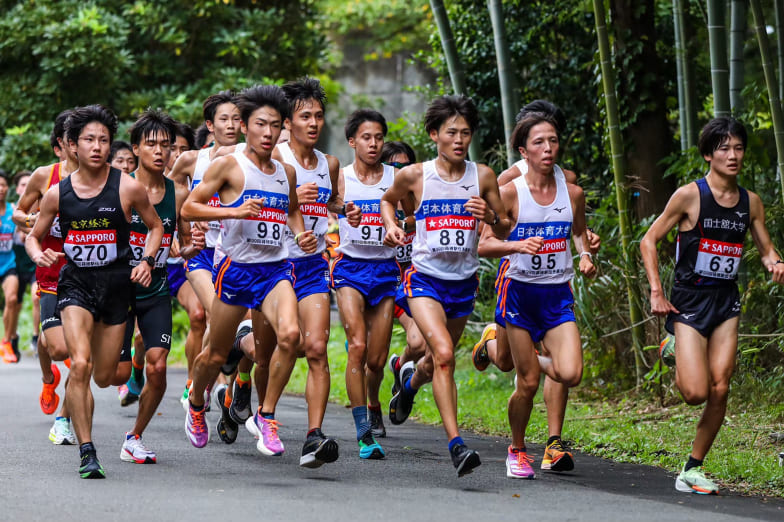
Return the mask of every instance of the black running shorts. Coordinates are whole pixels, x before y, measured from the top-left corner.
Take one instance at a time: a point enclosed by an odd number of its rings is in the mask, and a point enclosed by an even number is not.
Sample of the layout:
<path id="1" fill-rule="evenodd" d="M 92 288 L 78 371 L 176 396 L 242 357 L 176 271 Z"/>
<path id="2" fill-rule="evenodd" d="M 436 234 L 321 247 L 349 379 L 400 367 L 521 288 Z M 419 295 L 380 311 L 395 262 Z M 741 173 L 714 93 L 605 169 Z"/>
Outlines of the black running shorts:
<path id="1" fill-rule="evenodd" d="M 670 300 L 673 305 L 681 313 L 675 314 L 671 312 L 667 316 L 665 327 L 669 333 L 674 334 L 674 322 L 685 324 L 695 329 L 705 338 L 709 338 L 716 327 L 728 320 L 740 315 L 741 308 L 739 291 L 735 284 L 729 285 L 701 287 L 692 287 L 674 286 Z"/>
<path id="2" fill-rule="evenodd" d="M 94 321 L 109 325 L 124 324 L 127 320 L 130 306 L 134 298 L 134 288 L 130 278 L 131 266 L 102 269 L 79 269 L 70 264 L 66 264 L 61 271 L 58 284 L 58 294 L 57 311 L 58 315 L 66 306 L 78 306 L 88 311 L 93 315 Z"/>
<path id="3" fill-rule="evenodd" d="M 134 311 L 130 314 L 126 327 L 125 341 L 123 347 L 123 351 L 128 353 L 128 360 L 130 360 L 130 354 L 131 340 L 134 328 L 134 322 L 138 323 L 139 330 L 146 349 L 155 348 L 163 348 L 170 351 L 172 331 L 172 307 L 170 295 L 163 295 L 135 301 Z"/>

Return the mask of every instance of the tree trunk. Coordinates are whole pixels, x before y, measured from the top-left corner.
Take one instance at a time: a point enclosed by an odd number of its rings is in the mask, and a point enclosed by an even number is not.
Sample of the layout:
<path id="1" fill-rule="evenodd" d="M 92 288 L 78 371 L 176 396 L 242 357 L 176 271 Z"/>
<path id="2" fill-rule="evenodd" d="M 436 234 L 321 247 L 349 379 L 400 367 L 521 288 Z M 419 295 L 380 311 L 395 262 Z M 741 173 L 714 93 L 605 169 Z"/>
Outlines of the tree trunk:
<path id="1" fill-rule="evenodd" d="M 725 18 L 725 2 L 721 0 L 707 0 L 708 28 L 712 87 L 714 102 L 714 116 L 730 116 L 731 110 L 729 95 L 729 75 L 727 59 L 727 48 Z"/>
<path id="2" fill-rule="evenodd" d="M 689 133 L 687 125 L 685 93 L 685 86 L 686 82 L 684 76 L 685 48 L 681 38 L 682 10 L 680 4 L 680 0 L 673 0 L 673 14 L 674 36 L 676 67 L 676 77 L 678 98 L 679 120 L 681 152 L 689 149 L 688 140 Z"/>
<path id="3" fill-rule="evenodd" d="M 517 153 L 510 144 L 511 137 L 515 124 L 514 120 L 517 109 L 514 80 L 507 42 L 504 20 L 502 0 L 488 0 L 488 8 L 492 24 L 501 97 L 504 126 L 505 146 L 507 154 L 507 164 L 512 165 L 517 159 Z"/>
<path id="4" fill-rule="evenodd" d="M 644 370 L 642 352 L 644 337 L 644 328 L 640 324 L 642 317 L 639 297 L 632 279 L 636 269 L 631 251 L 631 227 L 628 204 L 628 194 L 626 189 L 624 153 L 623 141 L 620 128 L 618 107 L 615 90 L 615 73 L 612 62 L 603 0 L 593 0 L 597 36 L 601 66 L 601 73 L 608 123 L 614 180 L 619 218 L 619 226 L 624 256 L 624 273 L 630 312 L 630 319 L 633 326 L 632 333 L 637 385 L 641 384 Z"/>
<path id="5" fill-rule="evenodd" d="M 451 82 L 454 90 L 456 94 L 467 95 L 464 74 L 462 64 L 459 57 L 448 17 L 443 0 L 430 0 L 431 7 L 439 32 L 440 37 L 446 60 Z M 469 146 L 469 151 L 470 159 L 474 161 L 481 161 L 481 149 L 478 137 L 475 133 Z"/>
<path id="6" fill-rule="evenodd" d="M 744 105 L 741 93 L 744 85 L 744 51 L 747 26 L 747 11 L 746 0 L 731 0 L 730 56 L 729 85 L 730 105 L 733 113 L 737 114 L 744 109 Z"/>
<path id="7" fill-rule="evenodd" d="M 775 0 L 775 13 L 777 44 L 778 66 L 778 83 L 779 99 L 784 101 L 784 0 Z"/>
<path id="8" fill-rule="evenodd" d="M 750 4 L 757 38 L 759 45 L 764 75 L 769 97 L 776 147 L 778 172 L 782 188 L 782 198 L 784 199 L 784 163 L 784 119 L 778 93 L 778 87 L 771 57 L 763 12 L 759 0 L 751 0 Z"/>

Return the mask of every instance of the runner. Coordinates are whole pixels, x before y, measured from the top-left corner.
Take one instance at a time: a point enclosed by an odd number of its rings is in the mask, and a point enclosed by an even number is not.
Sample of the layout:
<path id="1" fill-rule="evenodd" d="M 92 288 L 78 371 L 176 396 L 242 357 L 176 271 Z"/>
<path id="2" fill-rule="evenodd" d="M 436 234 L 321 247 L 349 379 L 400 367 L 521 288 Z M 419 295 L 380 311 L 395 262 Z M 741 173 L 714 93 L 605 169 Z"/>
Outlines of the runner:
<path id="1" fill-rule="evenodd" d="M 296 312 L 296 297 L 292 285 L 293 277 L 284 236 L 287 222 L 294 235 L 294 243 L 306 253 L 314 253 L 318 241 L 311 230 L 305 230 L 297 199 L 294 169 L 271 158 L 288 107 L 284 92 L 277 86 L 256 86 L 242 92 L 238 98 L 241 115 L 241 127 L 248 145 L 214 162 L 208 169 L 201 184 L 194 189 L 182 209 L 186 217 L 193 220 L 222 220 L 220 248 L 225 255 L 219 263 L 216 275 L 216 297 L 210 314 L 214 319 L 211 342 L 195 360 L 192 385 L 185 425 L 186 433 L 193 446 L 204 447 L 210 438 L 204 411 L 205 405 L 203 392 L 227 360 L 237 328 L 247 311 L 251 309 L 258 367 L 268 368 L 276 340 L 280 350 L 294 352 L 300 336 Z M 257 449 L 266 456 L 283 454 L 283 446 L 275 445 L 277 422 L 264 418 L 260 411 L 246 422 L 246 427 L 258 438 Z M 208 203 L 216 192 L 220 197 L 220 208 Z"/>
<path id="2" fill-rule="evenodd" d="M 478 283 L 476 272 L 479 264 L 476 252 L 478 221 L 482 220 L 491 225 L 497 235 L 505 237 L 510 225 L 500 199 L 495 174 L 488 167 L 466 160 L 468 147 L 478 124 L 478 114 L 472 99 L 461 96 L 443 96 L 434 100 L 426 111 L 425 128 L 437 147 L 437 159 L 403 168 L 396 176 L 393 186 L 382 197 L 382 215 L 387 232 L 386 245 L 400 246 L 404 245 L 405 232 L 398 226 L 395 211 L 401 199 L 412 203 L 415 209 L 417 231 L 412 250 L 412 266 L 406 271 L 403 284 L 406 298 L 398 300 L 398 305 L 408 310 L 424 335 L 428 346 L 426 356 L 415 366 L 412 360 L 401 368 L 401 387 L 390 403 L 390 420 L 395 424 L 403 423 L 410 413 L 418 387 L 433 380 L 433 392 L 449 442 L 448 448 L 459 477 L 469 473 L 481 463 L 478 453 L 467 448 L 459 434 L 457 424 L 457 391 L 454 379 L 454 350 L 472 310 Z"/>
<path id="3" fill-rule="evenodd" d="M 110 151 L 109 160 L 108 160 L 111 166 L 121 171 L 122 173 L 127 174 L 134 171 L 138 164 L 138 158 L 134 153 L 131 145 L 124 141 L 118 140 L 113 142 Z"/>
<path id="4" fill-rule="evenodd" d="M 739 186 L 737 179 L 742 169 L 747 141 L 747 132 L 743 125 L 731 117 L 714 118 L 703 127 L 698 143 L 699 151 L 710 168 L 705 177 L 676 190 L 664 210 L 642 239 L 640 247 L 651 291 L 651 307 L 653 314 L 667 317 L 665 328 L 674 336 L 676 386 L 689 405 L 706 404 L 692 443 L 691 453 L 675 483 L 677 491 L 704 494 L 718 494 L 718 486 L 704 475 L 703 463 L 724 420 L 730 383 L 737 355 L 738 329 L 741 306 L 737 282 L 738 266 L 741 262 L 746 234 L 750 230 L 762 262 L 776 283 L 784 284 L 784 263 L 772 244 L 765 223 L 764 207 L 758 195 Z M 673 288 L 669 300 L 665 297 L 659 274 L 657 245 L 677 224 L 678 230 L 677 253 Z"/>
<path id="5" fill-rule="evenodd" d="M 14 251 L 19 285 L 17 295 L 16 320 L 18 321 L 24 297 L 29 287 L 32 304 L 32 328 L 30 348 L 37 354 L 37 348 L 40 317 L 40 310 L 39 299 L 37 295 L 37 286 L 35 282 L 35 272 L 36 266 L 28 256 L 24 247 L 24 242 L 29 228 L 17 225 L 14 237 Z M 14 180 L 15 190 L 18 200 L 24 194 L 32 172 L 26 170 L 15 173 Z M 18 336 L 10 341 L 17 353 Z"/>
<path id="6" fill-rule="evenodd" d="M 3 353 L 3 360 L 7 363 L 18 363 L 20 356 L 18 349 L 18 339 L 16 331 L 18 316 L 17 298 L 19 283 L 17 275 L 13 243 L 16 228 L 12 219 L 13 205 L 6 200 L 9 190 L 9 182 L 7 173 L 0 168 L 0 282 L 4 296 L 3 323 L 4 336 L 0 347 Z"/>
<path id="7" fill-rule="evenodd" d="M 555 121 L 544 113 L 531 113 L 521 118 L 512 134 L 512 146 L 520 152 L 528 167 L 526 173 L 501 187 L 501 196 L 509 219 L 516 224 L 507 242 L 488 228 L 484 230 L 479 250 L 481 255 L 491 257 L 507 256 L 508 265 L 500 291 L 501 314 L 509 337 L 508 344 L 516 371 L 515 390 L 509 400 L 509 419 L 513 439 L 506 459 L 507 478 L 535 478 L 531 464 L 533 460 L 526 452 L 525 434 L 540 378 L 540 369 L 553 380 L 569 387 L 578 385 L 582 376 L 582 346 L 573 311 L 574 301 L 569 282 L 575 273 L 569 245 L 571 237 L 578 251 L 580 272 L 590 277 L 596 273 L 591 253 L 583 248 L 587 243 L 585 223 L 585 200 L 583 191 L 576 185 L 567 183 L 565 177 L 555 164 L 559 150 L 559 140 Z M 547 348 L 551 357 L 538 359 L 533 345 L 541 340 Z M 556 468 L 571 459 L 571 454 L 551 463 Z"/>
<path id="8" fill-rule="evenodd" d="M 285 123 L 290 132 L 290 142 L 277 144 L 273 157 L 294 167 L 296 172 L 297 197 L 307 230 L 312 231 L 319 242 L 315 252 L 306 252 L 296 244 L 294 230 L 285 231 L 289 258 L 294 266 L 294 289 L 297 295 L 299 316 L 303 339 L 300 347 L 278 347 L 272 358 L 265 398 L 258 417 L 273 421 L 277 404 L 289 379 L 297 357 L 304 353 L 308 364 L 306 399 L 308 406 L 308 429 L 300 460 L 300 466 L 314 468 L 337 460 L 339 453 L 337 441 L 324 435 L 321 428 L 329 394 L 330 380 L 327 352 L 330 314 L 329 305 L 328 264 L 323 255 L 326 248 L 327 215 L 330 211 L 344 215 L 351 226 L 357 226 L 361 218 L 361 209 L 350 202 L 345 204 L 333 187 L 337 187 L 339 168 L 338 160 L 315 149 L 324 125 L 324 107 L 326 95 L 318 80 L 309 78 L 296 82 L 290 82 L 283 86 L 290 105 Z M 276 432 L 269 431 L 273 441 L 283 451 Z"/>
<path id="9" fill-rule="evenodd" d="M 177 130 L 174 120 L 164 112 L 148 110 L 143 113 L 129 130 L 134 155 L 139 159 L 139 168 L 130 174 L 145 188 L 148 197 L 163 225 L 163 239 L 155 257 L 150 285 L 135 285 L 135 306 L 126 326 L 124 350 L 130 350 L 130 340 L 137 324 L 143 344 L 136 354 L 142 356 L 146 363 L 146 380 L 135 378 L 133 372 L 128 382 L 141 384 L 138 413 L 132 430 L 126 432 L 121 454 L 121 460 L 138 463 L 157 463 L 157 455 L 143 444 L 142 435 L 153 416 L 166 390 L 166 365 L 172 339 L 172 310 L 166 263 L 176 226 L 182 243 L 178 255 L 190 260 L 204 245 L 204 233 L 195 229 L 192 236 L 189 222 L 181 219 L 180 209 L 189 191 L 184 187 L 175 190 L 174 182 L 164 176 Z M 134 210 L 130 224 L 131 266 L 137 266 L 142 262 L 148 230 Z"/>
<path id="10" fill-rule="evenodd" d="M 60 372 L 54 361 L 65 361 L 68 365 L 68 352 L 60 319 L 56 313 L 58 277 L 66 261 L 62 257 L 49 267 L 37 266 L 36 277 L 40 302 L 41 318 L 38 356 L 42 374 L 43 388 L 39 398 L 40 409 L 48 416 L 56 412 L 61 399 L 56 391 L 61 378 Z M 72 111 L 68 110 L 62 112 L 56 117 L 50 139 L 50 145 L 55 153 L 59 152 L 64 159 L 56 163 L 35 169 L 23 194 L 18 201 L 14 214 L 14 220 L 17 226 L 31 229 L 37 221 L 40 202 L 46 192 L 78 168 L 78 161 L 73 151 L 66 145 L 65 124 Z M 49 433 L 49 439 L 55 444 L 76 444 L 76 438 L 72 430 L 70 415 L 65 399 Z M 50 249 L 56 252 L 63 252 L 63 241 L 58 217 L 42 242 L 43 249 Z"/>
<path id="11" fill-rule="evenodd" d="M 367 388 L 371 385 L 365 371 L 383 377 L 392 331 L 395 293 L 400 280 L 400 269 L 395 260 L 395 249 L 384 245 L 385 230 L 380 215 L 380 198 L 392 185 L 396 168 L 381 163 L 381 152 L 388 127 L 383 116 L 376 111 L 364 109 L 352 113 L 345 126 L 345 135 L 355 154 L 353 163 L 341 169 L 338 182 L 338 191 L 344 201 L 350 201 L 362 209 L 362 218 L 358 227 L 351 226 L 345 216 L 339 216 L 340 244 L 337 250 L 338 256 L 331 269 L 331 286 L 336 290 L 338 307 L 348 343 L 348 355 L 345 373 L 346 388 L 355 423 L 360 459 L 382 459 L 386 454 L 374 437 L 368 417 L 371 410 L 380 413 L 378 395 L 369 403 Z M 374 389 L 378 390 L 380 383 L 374 383 Z"/>
<path id="12" fill-rule="evenodd" d="M 75 108 L 67 120 L 67 145 L 78 158 L 78 170 L 45 194 L 41 203 L 41 213 L 26 241 L 27 252 L 39 267 L 50 267 L 65 256 L 67 262 L 59 277 L 57 311 L 62 319 L 64 334 L 71 360 L 71 369 L 66 394 L 80 448 L 81 465 L 78 472 L 82 478 L 104 478 L 106 473 L 97 458 L 91 435 L 93 400 L 89 392 L 91 373 L 98 387 L 110 386 L 118 364 L 126 321 L 133 294 L 133 281 L 149 286 L 154 256 L 161 244 L 162 224 L 150 203 L 144 189 L 139 183 L 109 166 L 107 162 L 111 142 L 117 127 L 117 119 L 112 112 L 98 105 Z M 142 263 L 132 270 L 128 264 L 130 252 L 129 239 L 131 209 L 136 209 L 150 230 Z M 59 213 L 59 227 L 64 237 L 64 253 L 50 248 L 42 249 L 41 241 L 50 231 Z"/>

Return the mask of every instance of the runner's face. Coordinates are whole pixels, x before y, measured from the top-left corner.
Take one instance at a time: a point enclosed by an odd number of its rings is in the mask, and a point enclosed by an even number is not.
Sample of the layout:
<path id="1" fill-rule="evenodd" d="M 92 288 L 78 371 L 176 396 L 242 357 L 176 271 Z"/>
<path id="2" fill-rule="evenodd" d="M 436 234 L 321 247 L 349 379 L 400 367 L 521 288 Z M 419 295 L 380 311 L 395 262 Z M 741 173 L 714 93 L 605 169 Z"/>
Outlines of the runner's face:
<path id="1" fill-rule="evenodd" d="M 28 184 L 29 178 L 31 177 L 27 176 L 24 176 L 18 179 L 16 186 L 16 194 L 21 197 L 24 193 Z"/>
<path id="2" fill-rule="evenodd" d="M 559 150 L 559 143 L 557 133 L 553 125 L 548 122 L 542 122 L 533 126 L 530 131 L 527 139 L 525 147 L 520 147 L 520 152 L 522 156 L 527 162 L 530 169 L 537 172 L 543 172 L 547 173 L 552 172 L 556 161 Z"/>
<path id="3" fill-rule="evenodd" d="M 262 106 L 254 111 L 249 117 L 247 126 L 242 122 L 242 130 L 246 137 L 247 147 L 264 159 L 268 159 L 271 155 L 274 148 L 277 143 L 282 127 L 282 119 L 280 113 L 270 106 Z"/>
<path id="4" fill-rule="evenodd" d="M 124 173 L 128 174 L 136 169 L 136 160 L 132 152 L 127 149 L 119 149 L 112 158 L 111 166 L 118 169 Z"/>
<path id="5" fill-rule="evenodd" d="M 464 117 L 458 115 L 451 118 L 444 122 L 438 130 L 433 130 L 429 133 L 431 138 L 436 144 L 439 157 L 440 157 L 451 163 L 457 163 L 466 159 L 468 148 L 472 138 L 472 132 L 467 122 Z"/>
<path id="6" fill-rule="evenodd" d="M 349 145 L 355 150 L 356 159 L 368 165 L 378 165 L 380 162 L 380 156 L 384 141 L 384 135 L 382 127 L 380 123 L 373 121 L 364 121 L 358 128 L 355 136 L 348 140 Z"/>
<path id="7" fill-rule="evenodd" d="M 95 170 L 99 169 L 107 163 L 111 145 L 111 138 L 107 127 L 100 122 L 94 121 L 87 124 L 82 130 L 76 143 L 69 142 L 70 149 L 78 158 L 80 168 L 85 167 Z"/>
<path id="8" fill-rule="evenodd" d="M 745 151 L 741 140 L 734 136 L 729 136 L 712 154 L 704 156 L 704 159 L 710 163 L 710 170 L 724 176 L 737 176 L 741 170 Z"/>
<path id="9" fill-rule="evenodd" d="M 5 178 L 0 177 L 0 201 L 5 201 L 8 191 L 9 187 L 8 182 Z"/>
<path id="10" fill-rule="evenodd" d="M 154 132 L 144 136 L 138 145 L 133 145 L 134 152 L 138 157 L 141 166 L 148 172 L 162 175 L 169 160 L 171 153 L 171 142 L 168 134 L 158 132 Z"/>
<path id="11" fill-rule="evenodd" d="M 189 149 L 188 143 L 186 139 L 181 136 L 177 136 L 175 142 L 171 146 L 171 152 L 167 168 L 172 169 L 176 161 L 181 154 Z"/>
<path id="12" fill-rule="evenodd" d="M 219 145 L 224 146 L 228 146 L 235 145 L 238 141 L 241 120 L 239 109 L 233 103 L 223 103 L 217 107 L 213 122 L 207 121 L 206 123 L 208 128 L 214 135 L 215 142 Z"/>
<path id="13" fill-rule="evenodd" d="M 310 99 L 303 102 L 298 106 L 291 117 L 287 120 L 287 126 L 290 131 L 290 139 L 308 147 L 315 147 L 325 122 L 324 117 L 324 111 L 318 101 L 314 99 Z"/>

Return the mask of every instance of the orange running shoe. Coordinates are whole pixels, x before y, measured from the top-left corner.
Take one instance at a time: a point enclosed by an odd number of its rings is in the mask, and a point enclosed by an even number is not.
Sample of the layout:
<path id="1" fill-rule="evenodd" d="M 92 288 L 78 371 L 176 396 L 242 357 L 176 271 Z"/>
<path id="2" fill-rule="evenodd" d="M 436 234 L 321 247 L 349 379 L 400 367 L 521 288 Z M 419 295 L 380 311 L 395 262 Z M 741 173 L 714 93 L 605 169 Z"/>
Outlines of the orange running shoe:
<path id="1" fill-rule="evenodd" d="M 60 399 L 56 391 L 56 389 L 61 379 L 61 375 L 57 366 L 53 362 L 51 369 L 54 376 L 53 382 L 48 384 L 44 382 L 42 391 L 39 397 L 39 401 L 41 409 L 46 415 L 52 415 L 57 409 Z"/>
<path id="2" fill-rule="evenodd" d="M 480 372 L 486 370 L 490 363 L 491 362 L 487 351 L 487 343 L 491 340 L 496 339 L 496 325 L 492 323 L 486 326 L 483 331 L 480 339 L 474 346 L 472 352 L 472 361 L 475 368 Z"/>
<path id="3" fill-rule="evenodd" d="M 70 358 L 67 358 L 63 361 L 65 366 L 69 369 L 71 368 L 71 363 Z"/>
<path id="4" fill-rule="evenodd" d="M 16 355 L 13 350 L 11 343 L 6 339 L 2 339 L 2 341 L 0 344 L 0 350 L 2 350 L 2 355 L 4 363 L 17 363 L 18 359 Z"/>

